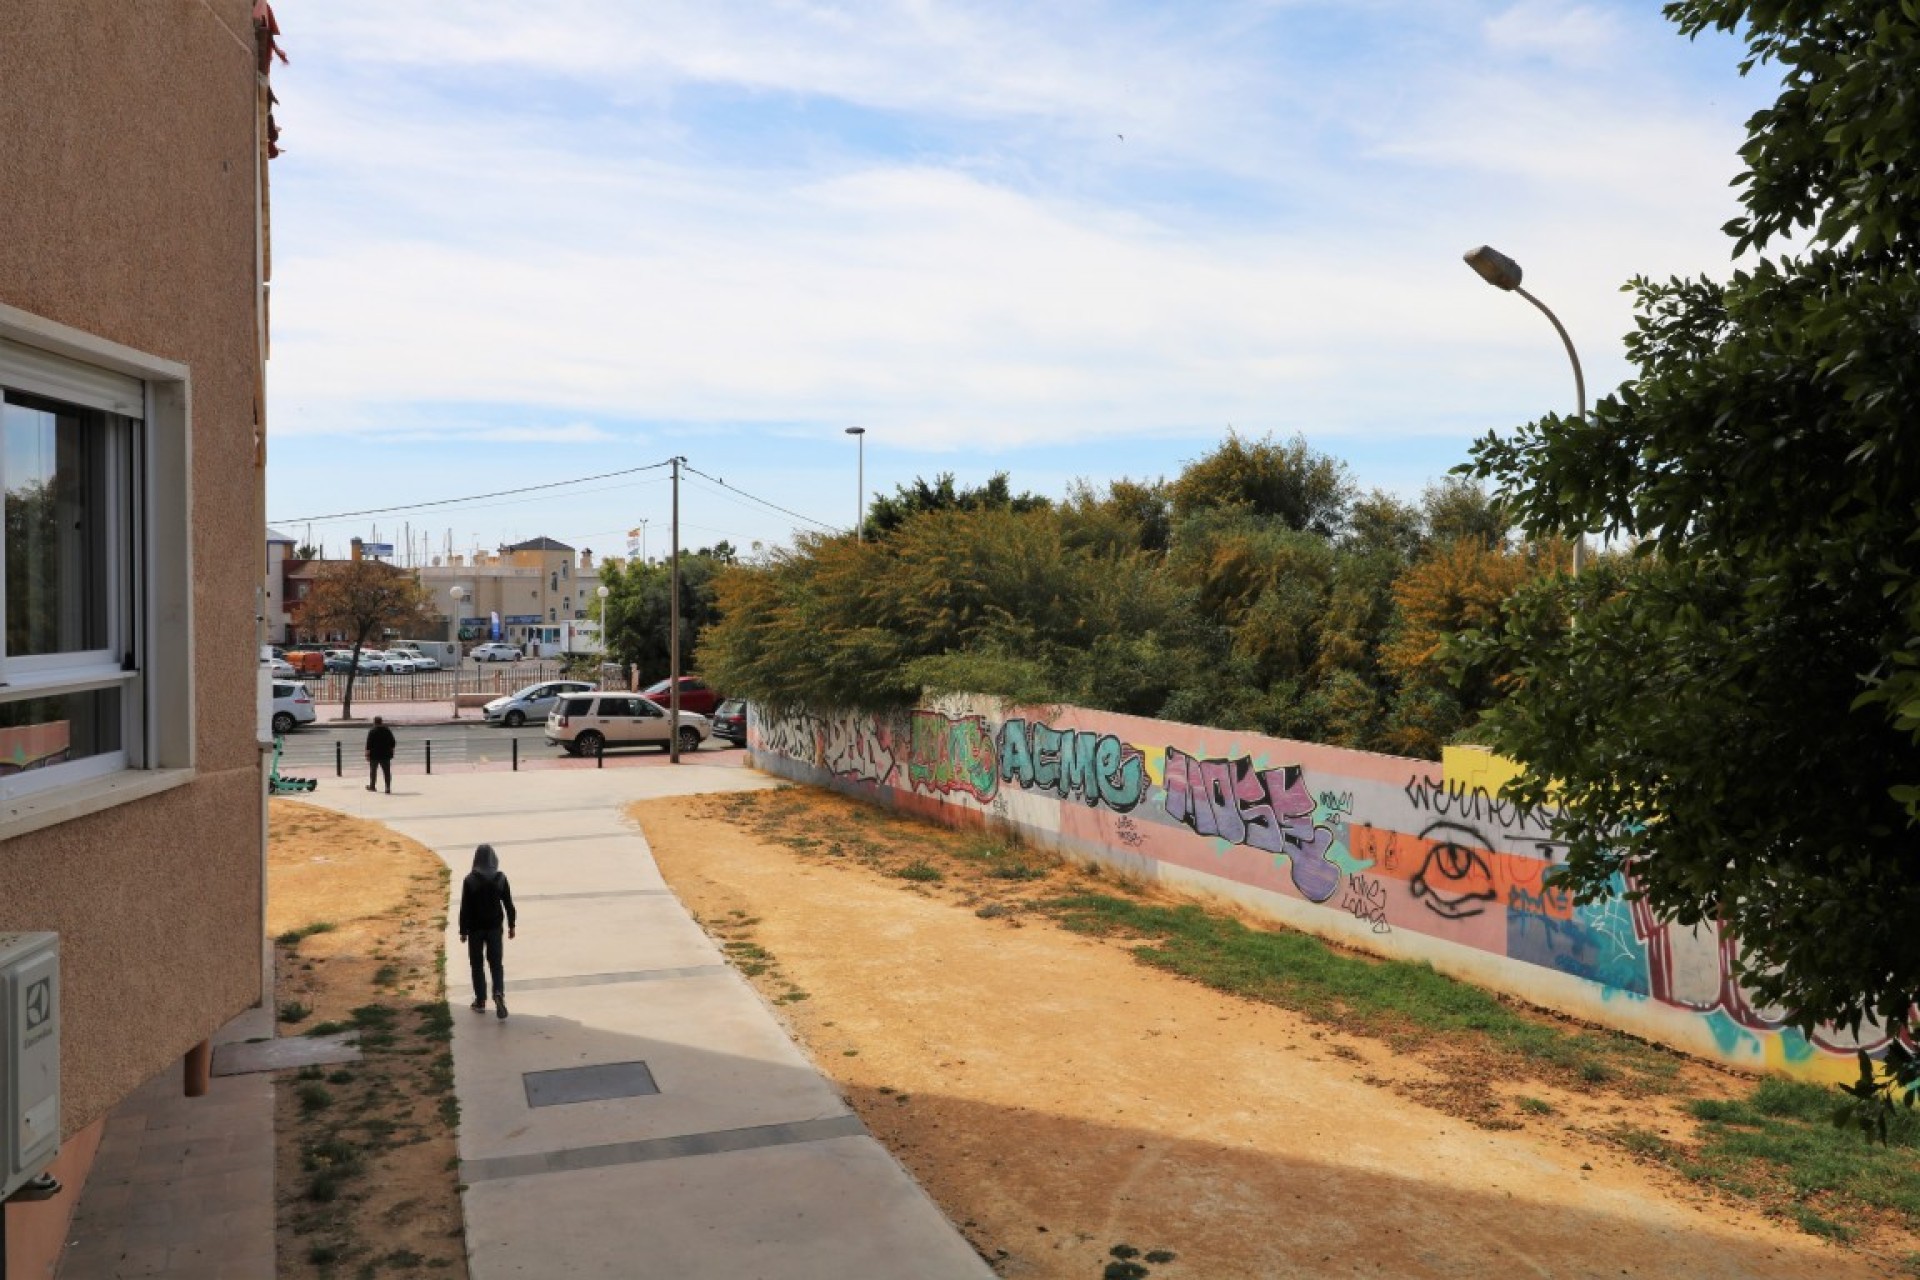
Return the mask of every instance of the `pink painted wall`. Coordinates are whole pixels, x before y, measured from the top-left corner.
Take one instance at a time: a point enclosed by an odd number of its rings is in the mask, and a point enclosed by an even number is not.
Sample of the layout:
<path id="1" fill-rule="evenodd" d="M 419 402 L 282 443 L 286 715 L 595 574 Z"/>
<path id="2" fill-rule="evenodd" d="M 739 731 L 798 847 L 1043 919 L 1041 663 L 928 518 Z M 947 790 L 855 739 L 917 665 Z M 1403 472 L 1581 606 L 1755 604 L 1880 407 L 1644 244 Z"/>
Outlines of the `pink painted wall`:
<path id="1" fill-rule="evenodd" d="M 1429 962 L 1445 973 L 1740 1067 L 1828 1079 L 1852 1078 L 1856 1048 L 1879 1049 L 1885 1037 L 1869 1026 L 1858 1038 L 1826 1028 L 1810 1039 L 1783 1025 L 1781 1010 L 1757 1007 L 1731 976 L 1727 949 L 1713 931 L 1659 924 L 1623 896 L 1578 906 L 1547 880 L 1564 850 L 1551 839 L 1549 814 L 1515 808 L 1498 794 L 1512 767 L 1482 750 L 1449 749 L 1442 764 L 1067 707 L 1025 708 L 960 697 L 897 717 L 806 713 L 751 721 L 748 741 L 757 767 L 955 825 L 1011 827 L 1030 842 L 1201 895 L 1227 898 L 1282 922 L 1387 956 Z"/>

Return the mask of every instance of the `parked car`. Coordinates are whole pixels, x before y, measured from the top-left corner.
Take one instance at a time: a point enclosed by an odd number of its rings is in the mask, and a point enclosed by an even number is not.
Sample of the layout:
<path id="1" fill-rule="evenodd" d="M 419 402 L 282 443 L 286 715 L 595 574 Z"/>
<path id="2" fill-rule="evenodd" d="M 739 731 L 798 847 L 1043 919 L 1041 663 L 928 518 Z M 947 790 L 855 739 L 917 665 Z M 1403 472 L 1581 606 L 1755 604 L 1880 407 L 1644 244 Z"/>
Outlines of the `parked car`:
<path id="1" fill-rule="evenodd" d="M 489 724 L 502 724 L 516 729 L 530 720 L 545 720 L 558 699 L 567 695 L 593 691 L 595 687 L 590 681 L 562 680 L 532 684 L 513 693 L 490 701 L 483 708 L 484 717 Z"/>
<path id="2" fill-rule="evenodd" d="M 560 698 L 547 718 L 545 738 L 549 745 L 560 745 L 571 755 L 596 756 L 609 747 L 652 744 L 669 748 L 668 712 L 642 696 L 626 693 L 596 692 Z M 702 715 L 682 712 L 679 718 L 679 744 L 681 752 L 694 752 L 711 733 L 711 723 Z"/>
<path id="3" fill-rule="evenodd" d="M 517 662 L 523 658 L 522 651 L 516 646 L 498 642 L 489 642 L 476 646 L 471 653 L 476 662 L 495 662 L 500 661 Z"/>
<path id="4" fill-rule="evenodd" d="M 711 719 L 714 736 L 738 746 L 745 746 L 746 740 L 747 703 L 740 699 L 729 699 L 719 704 Z"/>
<path id="5" fill-rule="evenodd" d="M 350 650 L 331 650 L 326 652 L 324 659 L 324 670 L 328 672 L 346 672 L 354 669 L 354 653 Z"/>
<path id="6" fill-rule="evenodd" d="M 415 651 L 406 651 L 406 656 L 412 660 L 417 671 L 436 671 L 441 669 L 441 665 L 438 659 L 431 655 Z"/>
<path id="7" fill-rule="evenodd" d="M 272 678 L 277 679 L 293 680 L 297 674 L 294 667 L 282 657 L 262 658 L 261 666 L 269 667 Z"/>
<path id="8" fill-rule="evenodd" d="M 272 688 L 273 696 L 271 718 L 272 731 L 283 736 L 294 731 L 297 727 L 314 721 L 316 713 L 309 691 L 303 683 L 274 681 Z"/>
<path id="9" fill-rule="evenodd" d="M 680 679 L 680 692 L 679 705 L 682 712 L 691 712 L 710 717 L 721 700 L 716 691 L 699 677 L 683 675 Z M 642 691 L 643 696 L 663 706 L 668 705 L 672 679 L 668 678 L 659 681 Z"/>
<path id="10" fill-rule="evenodd" d="M 410 674 L 418 669 L 417 660 L 413 655 L 398 651 L 386 651 L 383 655 L 387 674 Z"/>

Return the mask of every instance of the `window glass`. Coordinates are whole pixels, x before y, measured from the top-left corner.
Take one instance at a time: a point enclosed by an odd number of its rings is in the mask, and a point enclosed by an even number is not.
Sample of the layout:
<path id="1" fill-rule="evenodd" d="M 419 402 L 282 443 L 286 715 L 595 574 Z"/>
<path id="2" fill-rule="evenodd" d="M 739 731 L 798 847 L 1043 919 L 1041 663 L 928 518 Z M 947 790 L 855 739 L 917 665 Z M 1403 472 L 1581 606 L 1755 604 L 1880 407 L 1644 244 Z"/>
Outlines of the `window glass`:
<path id="1" fill-rule="evenodd" d="M 568 699 L 564 704 L 563 714 L 570 716 L 583 716 L 589 714 L 593 700 L 585 698 Z"/>
<path id="2" fill-rule="evenodd" d="M 116 753 L 123 749 L 120 688 L 111 687 L 0 703 L 0 777 Z"/>
<path id="3" fill-rule="evenodd" d="M 111 508 L 107 496 L 106 435 L 98 413 L 9 393 L 0 407 L 0 474 L 5 486 L 5 654 L 15 658 L 105 649 L 110 646 L 109 623 L 106 522 Z"/>
<path id="4" fill-rule="evenodd" d="M 635 699 L 627 697 L 609 697 L 600 699 L 600 715 L 608 717 L 630 717 L 636 714 Z"/>

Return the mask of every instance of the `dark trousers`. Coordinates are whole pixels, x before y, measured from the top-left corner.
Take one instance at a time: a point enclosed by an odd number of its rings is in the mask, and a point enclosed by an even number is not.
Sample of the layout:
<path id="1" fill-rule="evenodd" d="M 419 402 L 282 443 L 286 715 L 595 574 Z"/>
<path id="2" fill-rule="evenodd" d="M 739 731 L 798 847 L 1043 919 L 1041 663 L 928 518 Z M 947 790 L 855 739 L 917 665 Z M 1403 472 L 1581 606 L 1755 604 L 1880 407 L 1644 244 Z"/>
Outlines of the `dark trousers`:
<path id="1" fill-rule="evenodd" d="M 392 763 L 390 758 L 374 758 L 369 760 L 369 789 L 373 789 L 381 780 L 384 775 L 385 790 L 390 793 L 392 776 L 391 767 Z"/>
<path id="2" fill-rule="evenodd" d="M 490 971 L 494 998 L 496 1002 L 502 998 L 504 989 L 503 956 L 503 929 L 495 929 L 470 932 L 466 938 L 476 1003 L 485 1003 L 488 994 L 487 979 Z"/>

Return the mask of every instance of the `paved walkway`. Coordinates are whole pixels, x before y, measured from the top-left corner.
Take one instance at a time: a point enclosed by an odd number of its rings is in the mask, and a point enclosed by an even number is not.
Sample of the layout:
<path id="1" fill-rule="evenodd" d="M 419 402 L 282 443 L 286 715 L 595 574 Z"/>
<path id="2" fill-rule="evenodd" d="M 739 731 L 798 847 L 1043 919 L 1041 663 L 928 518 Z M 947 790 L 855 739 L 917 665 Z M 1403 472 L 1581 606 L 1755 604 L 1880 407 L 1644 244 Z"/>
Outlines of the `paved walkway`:
<path id="1" fill-rule="evenodd" d="M 521 930 L 507 949 L 509 1020 L 470 1012 L 464 953 L 449 921 L 449 999 L 456 1011 L 454 1050 L 467 1239 L 472 1280 L 524 1277 L 836 1280 L 904 1276 L 982 1280 L 992 1273 L 789 1038 L 765 1002 L 725 960 L 661 880 L 642 834 L 619 816 L 625 803 L 655 796 L 769 786 L 770 779 L 735 766 L 689 764 L 671 768 L 397 776 L 392 796 L 334 784 L 304 799 L 388 824 L 438 852 L 454 869 L 455 890 L 478 842 L 493 843 L 514 886 Z M 61 1280 L 120 1274 L 220 1275 L 183 1266 L 180 1270 L 84 1272 L 62 1268 Z"/>

